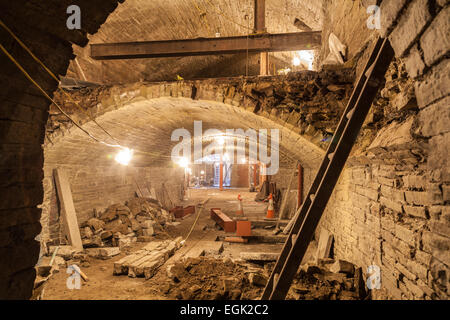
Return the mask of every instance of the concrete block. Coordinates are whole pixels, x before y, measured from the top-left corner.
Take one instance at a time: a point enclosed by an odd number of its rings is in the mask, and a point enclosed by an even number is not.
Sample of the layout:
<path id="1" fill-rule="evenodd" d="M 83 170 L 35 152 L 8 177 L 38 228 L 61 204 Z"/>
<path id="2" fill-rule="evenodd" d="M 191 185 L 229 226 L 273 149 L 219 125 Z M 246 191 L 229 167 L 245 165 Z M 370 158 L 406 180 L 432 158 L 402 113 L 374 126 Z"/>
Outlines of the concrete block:
<path id="1" fill-rule="evenodd" d="M 354 273 L 354 265 L 351 263 L 347 261 L 343 260 L 337 260 L 336 262 L 332 264 L 329 268 L 330 271 L 336 273 L 344 273 L 349 275 L 353 275 Z"/>
<path id="2" fill-rule="evenodd" d="M 103 248 L 89 248 L 85 250 L 87 254 L 91 257 L 98 258 L 109 258 L 116 255 L 120 254 L 120 250 L 119 247 L 105 247 Z"/>

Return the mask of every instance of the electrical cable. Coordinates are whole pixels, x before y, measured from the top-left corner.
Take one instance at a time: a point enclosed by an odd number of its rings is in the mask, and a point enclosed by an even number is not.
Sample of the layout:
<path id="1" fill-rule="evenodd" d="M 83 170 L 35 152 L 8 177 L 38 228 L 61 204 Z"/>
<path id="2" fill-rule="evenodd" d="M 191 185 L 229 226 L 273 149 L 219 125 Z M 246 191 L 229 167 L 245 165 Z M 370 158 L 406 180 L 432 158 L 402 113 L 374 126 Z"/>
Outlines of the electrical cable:
<path id="1" fill-rule="evenodd" d="M 97 142 L 113 147 L 122 147 L 119 145 L 113 145 L 100 140 L 83 128 L 74 120 L 60 107 L 58 103 L 55 102 L 29 74 L 11 54 L 4 48 L 2 44 L 0 44 L 0 48 L 7 56 L 20 70 L 44 95 L 47 99 L 48 99 L 59 109 L 61 113 L 65 116 L 76 126 L 85 133 L 91 138 Z"/>
<path id="2" fill-rule="evenodd" d="M 60 79 L 37 57 L 21 40 L 0 18 L 0 25 L 9 33 L 30 56 L 44 68 L 51 77 L 60 83 Z M 79 108 L 82 112 L 88 116 L 91 121 L 92 121 L 103 131 L 114 141 L 118 144 L 120 144 L 117 139 L 116 139 L 105 129 L 81 106 L 65 91 L 62 89 L 60 90 Z M 65 115 L 67 114 L 62 113 Z"/>

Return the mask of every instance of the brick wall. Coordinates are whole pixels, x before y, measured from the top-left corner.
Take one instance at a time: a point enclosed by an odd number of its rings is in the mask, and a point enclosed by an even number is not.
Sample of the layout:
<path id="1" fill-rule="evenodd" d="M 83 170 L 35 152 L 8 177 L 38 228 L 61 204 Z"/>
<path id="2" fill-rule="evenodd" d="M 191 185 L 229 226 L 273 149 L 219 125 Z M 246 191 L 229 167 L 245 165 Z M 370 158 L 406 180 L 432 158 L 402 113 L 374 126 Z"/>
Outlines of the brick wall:
<path id="1" fill-rule="evenodd" d="M 39 223 L 40 211 L 37 206 L 42 200 L 43 155 L 41 146 L 44 139 L 44 131 L 49 103 L 35 87 L 19 72 L 17 68 L 5 55 L 0 54 L 0 63 L 2 70 L 0 84 L 2 88 L 0 99 L 0 167 L 2 179 L 0 186 L 0 299 L 25 299 L 30 297 L 35 275 L 35 266 L 39 253 L 39 243 L 33 239 L 39 234 L 41 228 Z M 19 0 L 0 3 L 0 17 L 4 23 L 10 27 L 55 74 L 65 74 L 70 60 L 74 57 L 72 51 L 72 43 L 81 46 L 88 44 L 87 34 L 95 32 L 117 5 L 118 0 L 109 0 L 96 3 L 90 1 L 80 0 L 76 3 L 84 7 L 82 30 L 71 31 L 66 28 L 66 9 L 73 1 L 53 1 L 44 4 L 40 1 L 31 1 Z M 49 95 L 56 89 L 58 83 L 45 74 L 41 68 L 15 41 L 11 36 L 1 29 L 2 44 L 22 65 Z"/>
<path id="2" fill-rule="evenodd" d="M 381 2 L 382 18 L 382 35 L 389 36 L 399 63 L 404 63 L 407 73 L 402 77 L 410 79 L 403 80 L 388 73 L 386 87 L 381 94 L 388 101 L 384 108 L 383 125 L 364 148 L 361 144 L 352 153 L 351 158 L 327 207 L 326 213 L 320 225 L 332 232 L 335 238 L 334 255 L 365 267 L 374 264 L 381 267 L 382 289 L 373 291 L 374 298 L 415 299 L 448 299 L 450 254 L 449 158 L 450 116 L 449 97 L 450 85 L 449 50 L 450 18 L 448 1 L 385 1 Z M 399 81 L 412 83 L 413 90 L 407 90 Z M 374 104 L 373 110 L 380 107 Z"/>

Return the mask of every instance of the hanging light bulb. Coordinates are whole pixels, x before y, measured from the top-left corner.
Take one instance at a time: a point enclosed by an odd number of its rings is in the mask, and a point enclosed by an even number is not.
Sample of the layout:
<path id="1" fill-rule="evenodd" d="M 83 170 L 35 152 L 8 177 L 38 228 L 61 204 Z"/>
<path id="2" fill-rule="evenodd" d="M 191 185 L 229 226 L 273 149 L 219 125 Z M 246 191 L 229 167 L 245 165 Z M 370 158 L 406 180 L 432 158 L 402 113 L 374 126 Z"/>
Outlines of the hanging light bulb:
<path id="1" fill-rule="evenodd" d="M 225 143 L 225 138 L 222 136 L 220 136 L 216 138 L 217 143 L 221 146 L 223 146 Z"/>
<path id="2" fill-rule="evenodd" d="M 186 157 L 182 157 L 178 162 L 178 165 L 183 168 L 187 168 L 189 164 L 189 162 L 187 158 Z"/>
<path id="3" fill-rule="evenodd" d="M 133 150 L 132 150 L 128 148 L 122 148 L 122 149 L 115 157 L 115 161 L 123 165 L 127 166 L 131 160 L 133 155 Z"/>

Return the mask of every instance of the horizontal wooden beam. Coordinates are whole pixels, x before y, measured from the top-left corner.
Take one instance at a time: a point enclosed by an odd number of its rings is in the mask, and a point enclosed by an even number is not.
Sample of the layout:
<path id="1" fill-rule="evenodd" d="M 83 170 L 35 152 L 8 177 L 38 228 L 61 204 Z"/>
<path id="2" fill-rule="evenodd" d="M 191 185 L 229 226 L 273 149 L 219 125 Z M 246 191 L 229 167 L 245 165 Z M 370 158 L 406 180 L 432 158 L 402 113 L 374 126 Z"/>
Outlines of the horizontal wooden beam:
<path id="1" fill-rule="evenodd" d="M 228 37 L 216 38 L 202 38 L 179 40 L 134 42 L 95 44 L 91 44 L 91 57 L 98 60 L 127 59 L 173 57 L 226 54 L 242 53 L 247 51 L 252 52 L 267 52 L 288 51 L 307 50 L 318 49 L 321 44 L 321 31 L 313 31 L 309 32 L 288 33 L 280 34 L 262 34 L 247 36 Z"/>

